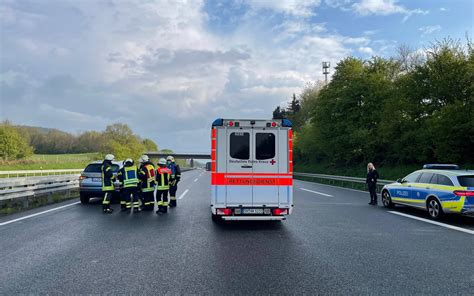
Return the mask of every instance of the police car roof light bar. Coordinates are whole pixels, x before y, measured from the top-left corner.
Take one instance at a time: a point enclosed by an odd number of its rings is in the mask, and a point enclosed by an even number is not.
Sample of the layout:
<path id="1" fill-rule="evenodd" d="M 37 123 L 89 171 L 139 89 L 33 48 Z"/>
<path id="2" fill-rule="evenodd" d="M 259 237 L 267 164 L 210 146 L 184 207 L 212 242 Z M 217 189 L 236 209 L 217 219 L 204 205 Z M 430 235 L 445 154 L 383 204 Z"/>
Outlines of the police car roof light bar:
<path id="1" fill-rule="evenodd" d="M 459 166 L 454 164 L 425 164 L 423 167 L 423 169 L 433 169 L 450 170 L 459 170 Z"/>

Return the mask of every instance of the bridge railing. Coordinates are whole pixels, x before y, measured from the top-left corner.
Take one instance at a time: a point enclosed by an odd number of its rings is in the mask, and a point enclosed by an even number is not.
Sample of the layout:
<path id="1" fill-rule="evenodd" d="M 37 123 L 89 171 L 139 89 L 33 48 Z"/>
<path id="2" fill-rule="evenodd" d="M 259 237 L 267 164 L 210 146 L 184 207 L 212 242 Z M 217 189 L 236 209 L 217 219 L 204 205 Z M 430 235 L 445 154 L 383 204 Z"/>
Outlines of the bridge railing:
<path id="1" fill-rule="evenodd" d="M 305 179 L 309 179 L 315 181 L 324 181 L 319 183 L 324 183 L 346 187 L 361 189 L 365 189 L 366 178 L 354 177 L 342 176 L 334 175 L 316 174 L 310 173 L 294 172 L 293 175 L 300 178 Z M 384 185 L 396 182 L 391 180 L 378 179 L 377 184 L 377 190 L 380 190 Z"/>

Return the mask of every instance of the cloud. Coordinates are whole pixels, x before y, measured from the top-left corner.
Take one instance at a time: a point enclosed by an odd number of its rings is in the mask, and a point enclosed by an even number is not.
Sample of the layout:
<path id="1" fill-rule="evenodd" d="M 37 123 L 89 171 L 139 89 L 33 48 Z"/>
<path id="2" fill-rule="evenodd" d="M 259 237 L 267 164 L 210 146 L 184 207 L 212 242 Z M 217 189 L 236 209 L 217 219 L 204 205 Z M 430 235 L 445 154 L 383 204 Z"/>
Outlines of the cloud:
<path id="1" fill-rule="evenodd" d="M 351 0 L 325 0 L 326 5 L 327 5 L 333 8 L 345 7 L 346 5 L 351 3 L 353 1 Z"/>
<path id="2" fill-rule="evenodd" d="M 321 4 L 321 0 L 289 0 L 281 1 L 249 0 L 244 1 L 253 9 L 258 10 L 266 9 L 285 14 L 303 17 L 311 16 L 315 14 L 314 9 Z"/>
<path id="3" fill-rule="evenodd" d="M 374 55 L 374 52 L 372 48 L 370 47 L 359 47 L 358 51 L 366 55 L 370 56 Z"/>
<path id="4" fill-rule="evenodd" d="M 398 0 L 360 0 L 362 1 L 353 4 L 352 7 L 353 11 L 362 16 L 373 15 L 380 15 L 403 14 L 405 15 L 403 21 L 405 21 L 414 14 L 426 14 L 429 12 L 419 9 L 414 9 L 412 10 L 408 9 L 402 5 L 397 4 Z"/>
<path id="5" fill-rule="evenodd" d="M 428 26 L 420 27 L 418 30 L 424 35 L 428 35 L 437 32 L 441 31 L 442 27 L 439 25 L 436 25 L 432 26 Z"/>
<path id="6" fill-rule="evenodd" d="M 372 46 L 371 36 L 347 35 L 328 30 L 326 23 L 316 22 L 311 18 L 321 1 L 273 1 L 235 2 L 248 10 L 235 16 L 231 32 L 216 32 L 210 29 L 213 20 L 218 19 L 205 10 L 205 3 L 198 1 L 185 2 L 165 1 L 156 2 L 138 1 L 71 1 L 32 3 L 27 4 L 20 1 L 3 1 L 0 10 L 2 40 L 0 57 L 1 117 L 17 123 L 59 128 L 66 131 L 103 130 L 107 124 L 117 122 L 126 123 L 138 134 L 155 140 L 160 147 L 167 147 L 179 151 L 206 151 L 209 147 L 208 135 L 210 122 L 217 117 L 268 118 L 277 105 L 290 100 L 292 93 L 299 93 L 306 83 L 324 78 L 319 67 L 322 61 L 329 61 L 334 65 L 345 56 L 360 53 L 359 48 Z"/>

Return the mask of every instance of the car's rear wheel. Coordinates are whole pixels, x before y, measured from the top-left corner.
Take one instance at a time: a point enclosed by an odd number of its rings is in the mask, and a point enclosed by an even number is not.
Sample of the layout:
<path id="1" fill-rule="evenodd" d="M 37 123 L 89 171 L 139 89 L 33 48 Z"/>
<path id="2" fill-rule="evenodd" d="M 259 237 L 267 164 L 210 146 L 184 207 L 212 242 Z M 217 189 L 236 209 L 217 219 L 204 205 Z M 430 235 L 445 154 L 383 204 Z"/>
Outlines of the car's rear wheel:
<path id="1" fill-rule="evenodd" d="M 394 203 L 393 205 L 389 192 L 386 190 L 385 189 L 382 193 L 382 202 L 385 207 L 389 208 L 393 208 L 394 207 Z"/>
<path id="2" fill-rule="evenodd" d="M 85 193 L 82 193 L 81 191 L 80 196 L 80 200 L 82 204 L 88 204 L 90 200 L 90 196 Z"/>
<path id="3" fill-rule="evenodd" d="M 432 219 L 438 220 L 439 219 L 443 216 L 443 211 L 441 205 L 437 199 L 432 197 L 433 198 L 429 198 L 427 202 L 427 207 L 428 213 Z"/>

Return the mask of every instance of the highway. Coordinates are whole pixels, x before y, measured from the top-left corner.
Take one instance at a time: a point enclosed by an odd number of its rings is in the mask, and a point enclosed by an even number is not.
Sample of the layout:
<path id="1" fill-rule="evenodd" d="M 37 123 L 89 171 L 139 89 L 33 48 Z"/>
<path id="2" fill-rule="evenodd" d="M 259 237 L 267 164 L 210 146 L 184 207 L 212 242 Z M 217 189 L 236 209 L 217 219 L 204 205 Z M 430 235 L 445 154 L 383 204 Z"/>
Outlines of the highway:
<path id="1" fill-rule="evenodd" d="M 161 216 L 148 212 L 128 214 L 118 212 L 119 204 L 112 205 L 117 210 L 111 215 L 102 215 L 100 201 L 84 206 L 75 200 L 0 218 L 0 295 L 27 294 L 250 294 L 304 294 L 342 295 L 367 294 L 382 295 L 405 294 L 472 295 L 474 288 L 474 222 L 472 218 L 460 217 L 449 217 L 439 225 L 415 218 L 427 218 L 426 213 L 397 206 L 393 213 L 382 207 L 368 206 L 368 193 L 295 180 L 294 189 L 295 210 L 286 222 L 264 222 L 212 223 L 209 209 L 210 173 L 200 170 L 184 172 L 178 193 L 178 207 Z"/>

